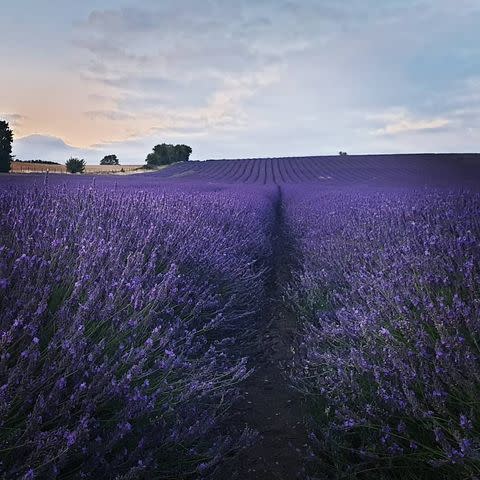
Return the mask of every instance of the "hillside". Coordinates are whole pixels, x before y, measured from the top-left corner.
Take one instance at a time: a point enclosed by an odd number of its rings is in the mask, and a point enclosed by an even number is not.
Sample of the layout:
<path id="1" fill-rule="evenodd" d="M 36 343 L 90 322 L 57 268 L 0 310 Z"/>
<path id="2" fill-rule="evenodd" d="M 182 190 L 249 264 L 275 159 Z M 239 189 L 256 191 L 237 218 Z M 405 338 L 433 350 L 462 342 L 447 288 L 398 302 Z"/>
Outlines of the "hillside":
<path id="1" fill-rule="evenodd" d="M 230 160 L 212 160 L 180 163 L 172 166 L 158 174 L 162 178 L 181 181 L 202 180 L 209 182 L 259 184 L 278 184 L 317 183 L 327 186 L 343 184 L 368 184 L 377 185 L 414 184 L 418 185 L 430 183 L 442 185 L 453 183 L 470 183 L 480 182 L 480 154 L 399 154 L 397 155 L 366 155 L 266 158 Z"/>

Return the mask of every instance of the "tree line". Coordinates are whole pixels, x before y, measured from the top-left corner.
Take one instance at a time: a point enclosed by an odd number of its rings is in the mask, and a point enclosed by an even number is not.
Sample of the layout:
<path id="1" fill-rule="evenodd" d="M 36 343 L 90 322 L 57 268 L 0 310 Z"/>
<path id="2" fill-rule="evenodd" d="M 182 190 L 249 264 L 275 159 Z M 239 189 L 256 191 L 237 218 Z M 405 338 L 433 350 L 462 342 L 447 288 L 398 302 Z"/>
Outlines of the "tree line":
<path id="1" fill-rule="evenodd" d="M 192 150 L 190 146 L 182 144 L 176 145 L 163 143 L 154 146 L 152 152 L 148 154 L 145 160 L 145 168 L 154 168 L 180 162 L 189 161 Z M 0 172 L 9 172 L 11 168 L 11 163 L 14 159 L 12 153 L 13 133 L 7 121 L 0 120 Z M 86 166 L 86 161 L 82 159 L 71 157 L 65 163 L 66 168 L 69 173 L 84 173 Z M 100 162 L 100 165 L 108 165 L 112 166 L 121 165 L 116 154 L 111 154 L 103 157 Z M 23 161 L 29 163 L 59 164 L 57 162 L 37 160 Z"/>

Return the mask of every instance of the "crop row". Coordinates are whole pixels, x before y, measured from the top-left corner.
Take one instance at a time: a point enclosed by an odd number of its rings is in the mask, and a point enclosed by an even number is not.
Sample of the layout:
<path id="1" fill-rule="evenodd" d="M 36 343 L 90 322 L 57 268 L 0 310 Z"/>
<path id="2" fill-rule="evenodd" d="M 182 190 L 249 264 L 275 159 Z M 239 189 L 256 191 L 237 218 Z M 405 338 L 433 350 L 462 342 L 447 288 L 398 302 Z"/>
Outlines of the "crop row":
<path id="1" fill-rule="evenodd" d="M 245 359 L 238 352 L 239 332 L 246 331 L 261 307 L 272 214 L 273 193 L 239 189 L 191 190 L 186 189 L 150 190 L 101 188 L 97 187 L 37 185 L 29 188 L 4 188 L 0 195 L 0 478 L 178 478 L 188 474 L 208 472 L 225 455 L 252 440 L 251 431 L 227 432 L 221 422 L 237 398 L 236 385 L 249 375 Z"/>
<path id="2" fill-rule="evenodd" d="M 211 182 L 244 183 L 261 185 L 315 183 L 325 187 L 340 184 L 385 184 L 390 185 L 435 183 L 456 182 L 465 182 L 474 173 L 478 179 L 480 172 L 472 159 L 475 155 L 442 155 L 426 154 L 424 155 L 381 155 L 268 158 L 229 160 L 216 160 L 197 162 L 187 162 L 175 165 L 159 173 L 160 178 L 183 181 L 188 180 Z"/>
<path id="3" fill-rule="evenodd" d="M 312 448 L 323 463 L 317 469 L 340 477 L 369 474 L 369 478 L 477 478 L 480 472 L 480 405 L 477 398 L 480 388 L 480 198 L 478 194 L 434 191 L 422 192 L 395 190 L 381 192 L 352 190 L 323 193 L 290 187 L 285 194 L 286 224 L 295 239 L 302 267 L 288 290 L 289 299 L 303 325 L 292 370 L 292 381 L 309 398 Z"/>
<path id="4" fill-rule="evenodd" d="M 157 173 L 118 178 L 16 176 L 2 177 L 0 200 L 0 478 L 173 478 L 208 476 L 224 458 L 253 440 L 253 431 L 230 431 L 226 419 L 239 397 L 238 386 L 250 374 L 244 348 L 264 311 L 274 235 L 280 198 L 293 266 L 300 265 L 292 283 L 276 294 L 285 297 L 301 324 L 290 380 L 309 400 L 311 448 L 318 461 L 317 475 L 392 477 L 435 478 L 474 478 L 480 475 L 479 339 L 480 329 L 480 195 L 474 193 L 429 189 L 342 187 L 319 189 L 319 184 L 283 185 L 281 198 L 276 184 L 289 162 L 243 160 L 245 168 L 259 168 L 269 180 L 249 182 L 241 161 L 227 163 L 184 163 Z M 381 175 L 379 165 L 367 174 Z"/>

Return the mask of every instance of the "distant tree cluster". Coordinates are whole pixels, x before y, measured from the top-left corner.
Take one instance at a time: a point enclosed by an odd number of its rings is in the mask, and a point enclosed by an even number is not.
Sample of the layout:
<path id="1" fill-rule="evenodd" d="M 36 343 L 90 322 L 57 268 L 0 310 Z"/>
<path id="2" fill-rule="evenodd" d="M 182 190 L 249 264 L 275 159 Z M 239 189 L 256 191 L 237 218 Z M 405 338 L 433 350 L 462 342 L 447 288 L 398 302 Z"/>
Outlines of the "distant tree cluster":
<path id="1" fill-rule="evenodd" d="M 30 160 L 25 160 L 15 159 L 15 162 L 25 163 L 34 164 L 39 164 L 56 165 L 60 165 L 60 163 L 52 161 L 38 159 Z"/>
<path id="2" fill-rule="evenodd" d="M 82 173 L 85 171 L 86 163 L 84 159 L 80 159 L 71 157 L 73 158 L 68 159 L 65 164 L 66 166 L 67 172 L 72 173 Z"/>
<path id="3" fill-rule="evenodd" d="M 192 150 L 190 146 L 181 144 L 177 145 L 167 144 L 163 143 L 155 146 L 152 153 L 149 153 L 146 158 L 147 166 L 154 166 L 167 165 L 179 162 L 188 161 Z"/>
<path id="4" fill-rule="evenodd" d="M 103 157 L 104 158 L 100 161 L 100 165 L 120 165 L 119 160 L 115 154 L 110 154 L 112 155 L 107 155 Z"/>
<path id="5" fill-rule="evenodd" d="M 347 152 L 343 151 L 339 151 L 339 155 L 342 156 L 346 156 L 348 155 Z"/>
<path id="6" fill-rule="evenodd" d="M 8 122 L 0 119 L 0 172 L 9 172 L 11 167 L 12 157 L 12 151 L 13 133 L 9 126 Z"/>

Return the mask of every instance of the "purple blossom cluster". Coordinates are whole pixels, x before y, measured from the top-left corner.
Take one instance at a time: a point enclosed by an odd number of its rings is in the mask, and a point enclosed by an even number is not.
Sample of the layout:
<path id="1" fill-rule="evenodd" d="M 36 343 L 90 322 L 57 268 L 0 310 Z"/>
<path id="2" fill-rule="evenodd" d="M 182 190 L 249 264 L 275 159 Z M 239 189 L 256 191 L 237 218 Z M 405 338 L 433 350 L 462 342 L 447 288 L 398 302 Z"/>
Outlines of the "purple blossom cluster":
<path id="1" fill-rule="evenodd" d="M 95 186 L 83 180 L 43 185 L 43 181 L 31 182 L 13 179 L 0 189 L 0 478 L 117 478 L 180 478 L 190 474 L 205 476 L 227 454 L 252 440 L 252 431 L 228 432 L 221 423 L 238 396 L 236 385 L 249 375 L 245 360 L 234 346 L 262 306 L 274 191 L 259 192 L 247 187 L 153 185 L 106 181 Z"/>
<path id="2" fill-rule="evenodd" d="M 292 381 L 309 399 L 311 418 L 310 438 L 318 459 L 323 458 L 322 470 L 329 465 L 338 477 L 352 476 L 377 478 L 479 478 L 480 468 L 480 281 L 480 194 L 429 189 L 418 191 L 411 189 L 340 189 L 328 191 L 291 187 L 285 193 L 286 223 L 296 241 L 301 266 L 288 290 L 288 296 L 302 324 L 292 369 Z"/>

